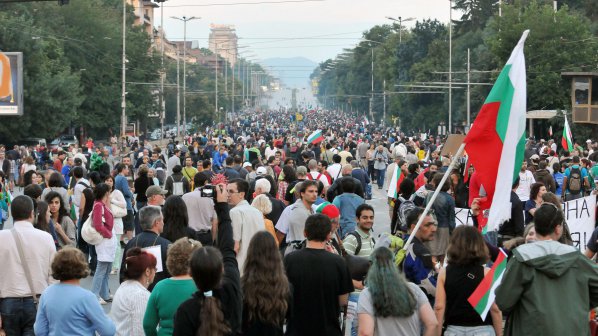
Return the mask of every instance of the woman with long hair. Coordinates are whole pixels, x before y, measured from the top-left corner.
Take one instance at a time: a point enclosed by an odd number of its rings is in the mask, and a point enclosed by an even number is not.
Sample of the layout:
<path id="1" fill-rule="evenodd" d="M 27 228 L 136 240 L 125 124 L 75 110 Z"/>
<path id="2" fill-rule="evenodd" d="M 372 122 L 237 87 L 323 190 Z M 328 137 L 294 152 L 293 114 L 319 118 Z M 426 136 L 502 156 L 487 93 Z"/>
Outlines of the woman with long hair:
<path id="1" fill-rule="evenodd" d="M 290 295 L 289 283 L 284 270 L 282 259 L 275 240 L 269 232 L 261 231 L 256 233 L 250 241 L 241 284 L 243 292 L 243 314 L 242 335 L 255 336 L 283 335 L 283 325 L 288 312 Z"/>
<path id="2" fill-rule="evenodd" d="M 122 253 L 125 246 L 123 239 L 124 227 L 123 222 L 123 218 L 127 212 L 126 207 L 126 201 L 121 191 L 114 188 L 114 178 L 111 174 L 104 178 L 104 183 L 108 185 L 111 189 L 110 208 L 113 213 L 114 221 L 114 230 L 118 244 L 116 244 L 116 252 L 112 268 L 111 274 L 117 274 L 118 270 L 119 270 L 122 258 Z M 120 214 L 117 217 L 116 213 Z"/>
<path id="3" fill-rule="evenodd" d="M 69 246 L 76 246 L 76 227 L 69 215 L 68 210 L 64 207 L 63 200 L 60 194 L 54 191 L 51 191 L 46 194 L 45 199 L 49 206 L 51 217 L 60 247 Z"/>
<path id="4" fill-rule="evenodd" d="M 25 187 L 32 184 L 36 184 L 38 180 L 37 172 L 34 170 L 30 170 L 28 171 L 22 175 L 23 177 L 23 187 Z"/>
<path id="5" fill-rule="evenodd" d="M 454 229 L 447 252 L 448 266 L 440 271 L 437 282 L 435 306 L 436 316 L 440 325 L 444 322 L 446 329 L 446 334 L 455 335 L 502 335 L 502 314 L 494 302 L 488 315 L 484 321 L 467 300 L 478 286 L 490 269 L 483 266 L 489 259 L 489 252 L 483 237 L 475 227 L 469 226 L 461 226 Z"/>
<path id="6" fill-rule="evenodd" d="M 407 282 L 394 263 L 394 254 L 387 247 L 379 247 L 370 255 L 371 265 L 365 282 L 366 288 L 360 293 L 357 310 L 359 321 L 359 335 L 420 335 L 431 336 L 436 334 L 437 321 L 427 297 L 417 285 Z M 422 323 L 425 331 L 421 332 Z"/>
<path id="7" fill-rule="evenodd" d="M 41 198 L 45 200 L 48 193 L 53 191 L 58 193 L 62 198 L 63 201 L 62 204 L 65 210 L 69 211 L 69 198 L 67 190 L 64 187 L 64 180 L 62 176 L 59 172 L 54 171 L 50 173 L 46 181 L 46 186 L 42 193 Z"/>
<path id="8" fill-rule="evenodd" d="M 544 184 L 540 182 L 536 182 L 531 185 L 530 190 L 530 197 L 525 203 L 524 213 L 525 215 L 525 223 L 526 225 L 533 221 L 535 211 L 542 205 L 543 201 L 542 197 L 547 191 L 547 190 Z"/>
<path id="9" fill-rule="evenodd" d="M 156 272 L 157 259 L 154 255 L 145 251 L 138 247 L 135 247 L 127 251 L 125 262 L 125 281 L 121 283 L 114 296 L 114 300 L 110 311 L 110 315 L 116 326 L 116 336 L 144 336 L 143 323 L 143 319 L 150 294 L 147 288 L 153 282 Z"/>
<path id="10" fill-rule="evenodd" d="M 191 297 L 198 290 L 190 274 L 190 261 L 192 254 L 202 246 L 201 242 L 187 238 L 180 238 L 169 247 L 167 254 L 166 265 L 171 277 L 158 282 L 153 289 L 149 298 L 146 311 L 143 320 L 143 326 L 146 336 L 169 336 L 173 334 L 174 318 L 177 309 L 183 302 Z"/>
<path id="11" fill-rule="evenodd" d="M 177 241 L 179 239 L 184 237 L 196 239 L 197 232 L 189 227 L 188 223 L 189 221 L 186 203 L 183 200 L 181 196 L 172 195 L 167 198 L 164 204 L 163 210 L 164 226 L 161 236 L 171 242 Z"/>
<path id="12" fill-rule="evenodd" d="M 218 249 L 213 247 L 203 247 L 193 253 L 190 264 L 192 277 L 198 290 L 191 298 L 181 304 L 175 315 L 173 335 L 192 336 L 211 336 L 234 335 L 240 333 L 241 321 L 242 297 L 240 287 L 239 271 L 236 256 L 234 250 L 234 241 L 232 235 L 232 228 L 227 201 L 228 194 L 224 185 L 220 184 L 216 186 L 216 201 L 215 208 L 218 218 Z"/>
<path id="13" fill-rule="evenodd" d="M 290 165 L 284 165 L 282 169 L 282 173 L 280 174 L 284 177 L 278 183 L 278 188 L 276 198 L 282 201 L 287 205 L 289 205 L 285 198 L 289 185 L 297 180 L 295 169 Z"/>
<path id="14" fill-rule="evenodd" d="M 556 196 L 557 195 L 551 192 L 547 192 L 542 195 L 542 199 L 543 203 L 551 203 L 555 205 L 558 209 L 562 209 L 561 198 Z M 571 235 L 570 230 L 566 221 L 566 215 L 562 225 L 563 227 L 563 233 L 558 241 L 561 243 L 569 245 L 573 245 L 573 241 Z"/>
<path id="15" fill-rule="evenodd" d="M 116 240 L 114 230 L 114 221 L 112 213 L 110 209 L 110 201 L 111 189 L 106 183 L 99 183 L 94 190 L 94 195 L 95 201 L 93 205 L 93 209 L 91 214 L 94 228 L 102 235 L 103 239 L 99 244 L 95 245 L 95 249 L 97 256 L 97 264 L 95 273 L 92 284 L 92 291 L 98 298 L 101 305 L 111 301 L 111 297 L 109 293 L 108 284 L 109 275 L 111 271 L 111 267 L 115 257 L 116 247 Z"/>
<path id="16" fill-rule="evenodd" d="M 148 172 L 149 174 L 149 169 L 146 164 L 142 164 L 139 168 L 137 172 L 137 177 L 134 181 L 134 186 L 136 194 L 136 205 L 138 210 L 142 208 L 143 206 L 147 205 L 148 200 L 146 195 L 146 191 L 148 187 L 154 184 L 153 179 L 149 177 Z M 145 159 L 147 156 L 142 157 Z"/>
<path id="17" fill-rule="evenodd" d="M 85 335 L 99 335 L 103 336 L 114 335 L 116 330 L 113 322 L 108 318 L 92 293 L 80 286 L 80 280 L 88 276 L 89 272 L 85 255 L 76 248 L 66 247 L 55 254 L 51 265 L 52 277 L 60 282 L 52 285 L 45 289 L 41 296 L 34 326 L 35 335 L 70 335 L 74 334 Z"/>
<path id="18" fill-rule="evenodd" d="M 54 226 L 51 217 L 52 216 L 50 210 L 48 203 L 44 201 L 36 201 L 36 214 L 34 226 L 36 229 L 47 232 L 51 234 L 57 249 L 60 247 Z"/>

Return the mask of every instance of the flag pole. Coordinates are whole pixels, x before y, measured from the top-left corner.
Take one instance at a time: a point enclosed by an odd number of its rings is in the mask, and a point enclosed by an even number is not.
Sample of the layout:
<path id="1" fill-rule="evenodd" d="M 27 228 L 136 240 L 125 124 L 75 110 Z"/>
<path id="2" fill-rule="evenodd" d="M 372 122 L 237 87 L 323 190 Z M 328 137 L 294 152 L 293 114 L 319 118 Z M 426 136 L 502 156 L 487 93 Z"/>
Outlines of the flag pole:
<path id="1" fill-rule="evenodd" d="M 440 182 L 429 201 L 423 212 L 420 216 L 415 227 L 412 232 L 411 232 L 407 241 L 402 248 L 405 250 L 407 250 L 413 239 L 416 233 L 420 227 L 424 219 L 427 215 L 442 187 L 450 175 L 457 161 L 462 154 L 465 148 L 465 143 L 462 143 L 457 151 L 450 164 L 448 168 Z"/>

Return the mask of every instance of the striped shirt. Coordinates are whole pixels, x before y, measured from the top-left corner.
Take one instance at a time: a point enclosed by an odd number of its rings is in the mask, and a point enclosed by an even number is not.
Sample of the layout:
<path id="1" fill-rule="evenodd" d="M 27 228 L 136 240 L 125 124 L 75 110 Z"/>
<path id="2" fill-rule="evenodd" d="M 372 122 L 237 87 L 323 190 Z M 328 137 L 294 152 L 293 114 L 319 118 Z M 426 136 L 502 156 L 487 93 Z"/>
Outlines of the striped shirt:
<path id="1" fill-rule="evenodd" d="M 361 248 L 358 254 L 360 256 L 369 257 L 372 252 L 373 252 L 375 244 L 372 235 L 364 232 L 357 226 L 355 232 L 357 232 L 361 238 Z M 357 239 L 353 234 L 348 234 L 343 240 L 343 246 L 347 253 L 354 256 L 358 245 Z"/>

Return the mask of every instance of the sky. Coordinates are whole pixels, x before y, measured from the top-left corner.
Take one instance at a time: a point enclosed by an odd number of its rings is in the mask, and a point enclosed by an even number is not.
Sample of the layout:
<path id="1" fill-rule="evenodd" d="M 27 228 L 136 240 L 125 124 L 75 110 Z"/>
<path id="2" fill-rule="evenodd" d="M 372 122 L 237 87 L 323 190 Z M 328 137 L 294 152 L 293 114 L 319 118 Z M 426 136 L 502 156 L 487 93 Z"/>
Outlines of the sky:
<path id="1" fill-rule="evenodd" d="M 342 48 L 350 48 L 359 42 L 362 33 L 375 25 L 392 23 L 387 16 L 421 20 L 430 18 L 445 22 L 449 22 L 449 0 L 229 0 L 225 1 L 209 0 L 169 0 L 164 3 L 164 24 L 167 40 L 183 40 L 183 22 L 171 18 L 171 16 L 201 17 L 201 19 L 187 22 L 187 40 L 197 40 L 200 47 L 207 47 L 210 24 L 229 24 L 235 26 L 240 46 L 248 46 L 241 49 L 247 57 L 257 61 L 270 58 L 304 57 L 315 62 L 321 62 L 342 53 Z M 160 26 L 160 8 L 155 9 L 155 25 Z M 280 2 L 276 3 L 222 5 L 234 3 L 255 3 L 257 2 Z M 404 22 L 404 27 L 413 27 L 415 20 Z"/>

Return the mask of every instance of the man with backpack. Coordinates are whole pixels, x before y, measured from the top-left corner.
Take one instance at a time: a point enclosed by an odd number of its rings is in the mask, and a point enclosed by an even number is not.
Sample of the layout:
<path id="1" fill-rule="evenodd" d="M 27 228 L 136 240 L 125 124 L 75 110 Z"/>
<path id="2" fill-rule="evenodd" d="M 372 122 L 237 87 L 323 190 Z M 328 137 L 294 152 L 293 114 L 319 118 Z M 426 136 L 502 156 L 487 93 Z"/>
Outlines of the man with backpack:
<path id="1" fill-rule="evenodd" d="M 374 250 L 376 242 L 373 236 L 372 229 L 374 221 L 374 210 L 372 206 L 364 203 L 358 206 L 355 212 L 357 224 L 356 229 L 348 234 L 343 240 L 343 247 L 346 253 L 351 255 L 368 258 Z M 352 280 L 355 291 L 349 294 L 349 309 L 354 312 L 358 301 L 360 292 L 364 287 L 363 281 L 358 281 Z M 351 335 L 357 335 L 358 324 L 358 320 L 354 314 L 351 326 Z"/>
<path id="2" fill-rule="evenodd" d="M 584 197 L 584 191 L 589 188 L 588 178 L 588 174 L 587 170 L 580 165 L 580 160 L 579 156 L 574 156 L 572 159 L 572 165 L 565 170 L 563 182 L 564 189 L 563 190 L 563 194 L 566 202 L 567 201 L 578 199 Z"/>

